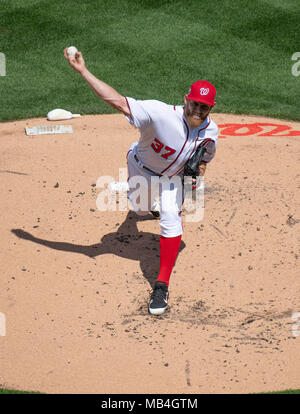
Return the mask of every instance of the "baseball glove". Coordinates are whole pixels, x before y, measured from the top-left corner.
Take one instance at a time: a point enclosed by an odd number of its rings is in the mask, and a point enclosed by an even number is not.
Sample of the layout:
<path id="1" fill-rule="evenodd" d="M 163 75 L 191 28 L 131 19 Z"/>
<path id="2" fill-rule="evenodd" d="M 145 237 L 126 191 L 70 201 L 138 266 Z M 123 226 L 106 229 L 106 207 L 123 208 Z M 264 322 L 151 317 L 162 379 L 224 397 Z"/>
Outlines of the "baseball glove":
<path id="1" fill-rule="evenodd" d="M 187 161 L 184 167 L 184 176 L 190 176 L 195 177 L 199 175 L 199 167 L 202 160 L 207 150 L 204 146 L 199 145 L 196 151 L 192 157 Z"/>

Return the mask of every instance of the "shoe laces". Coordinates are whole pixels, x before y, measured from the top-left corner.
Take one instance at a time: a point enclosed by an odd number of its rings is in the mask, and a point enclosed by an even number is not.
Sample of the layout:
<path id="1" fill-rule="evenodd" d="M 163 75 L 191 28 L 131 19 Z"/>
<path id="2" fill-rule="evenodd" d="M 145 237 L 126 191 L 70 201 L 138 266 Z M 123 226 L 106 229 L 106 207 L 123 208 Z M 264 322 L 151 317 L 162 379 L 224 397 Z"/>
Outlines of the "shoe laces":
<path id="1" fill-rule="evenodd" d="M 160 297 L 161 298 L 165 298 L 166 294 L 168 290 L 168 287 L 166 285 L 162 284 L 156 284 L 154 288 L 153 295 L 152 293 L 152 298 L 156 297 L 156 298 Z"/>

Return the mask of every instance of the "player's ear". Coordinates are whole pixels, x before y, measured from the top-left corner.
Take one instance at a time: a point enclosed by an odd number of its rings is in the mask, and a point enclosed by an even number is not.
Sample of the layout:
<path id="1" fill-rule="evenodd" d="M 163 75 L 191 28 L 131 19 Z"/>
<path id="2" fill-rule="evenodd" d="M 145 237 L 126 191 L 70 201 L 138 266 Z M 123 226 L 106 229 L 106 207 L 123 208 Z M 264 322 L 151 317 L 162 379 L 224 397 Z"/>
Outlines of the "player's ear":
<path id="1" fill-rule="evenodd" d="M 185 104 L 187 104 L 188 96 L 186 93 L 184 96 L 184 100 Z"/>

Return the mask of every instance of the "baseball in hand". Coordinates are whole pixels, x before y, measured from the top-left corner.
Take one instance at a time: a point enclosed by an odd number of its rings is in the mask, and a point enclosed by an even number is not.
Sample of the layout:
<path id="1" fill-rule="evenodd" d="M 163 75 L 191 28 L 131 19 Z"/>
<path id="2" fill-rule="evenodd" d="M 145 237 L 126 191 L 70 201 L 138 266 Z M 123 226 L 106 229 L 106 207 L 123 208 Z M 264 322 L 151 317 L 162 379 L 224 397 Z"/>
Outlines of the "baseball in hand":
<path id="1" fill-rule="evenodd" d="M 76 47 L 75 46 L 72 46 L 68 47 L 67 51 L 67 55 L 70 56 L 75 56 L 75 55 L 78 51 Z"/>

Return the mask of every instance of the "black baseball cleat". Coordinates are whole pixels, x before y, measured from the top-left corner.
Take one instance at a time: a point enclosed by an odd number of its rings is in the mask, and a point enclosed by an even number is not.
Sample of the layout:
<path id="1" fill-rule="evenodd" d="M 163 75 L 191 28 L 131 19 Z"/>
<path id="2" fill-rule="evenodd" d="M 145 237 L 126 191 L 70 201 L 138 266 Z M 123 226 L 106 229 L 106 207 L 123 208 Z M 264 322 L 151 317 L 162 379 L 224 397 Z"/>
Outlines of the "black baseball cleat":
<path id="1" fill-rule="evenodd" d="M 153 292 L 151 296 L 150 302 L 149 305 L 149 313 L 153 315 L 159 315 L 165 312 L 167 308 L 168 304 L 168 300 L 169 296 L 168 287 L 166 283 L 162 281 L 157 281 L 155 284 Z"/>

